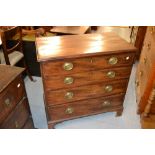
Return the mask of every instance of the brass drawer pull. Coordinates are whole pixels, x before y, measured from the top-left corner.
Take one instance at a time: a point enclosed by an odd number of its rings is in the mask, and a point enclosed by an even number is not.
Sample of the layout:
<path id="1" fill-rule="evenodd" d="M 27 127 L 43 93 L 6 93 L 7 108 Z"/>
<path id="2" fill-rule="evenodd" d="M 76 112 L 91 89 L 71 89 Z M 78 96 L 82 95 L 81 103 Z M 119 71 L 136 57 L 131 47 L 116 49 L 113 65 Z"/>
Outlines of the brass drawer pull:
<path id="1" fill-rule="evenodd" d="M 103 106 L 110 106 L 111 105 L 110 101 L 107 100 L 103 102 L 102 105 Z"/>
<path id="2" fill-rule="evenodd" d="M 72 99 L 74 95 L 73 92 L 68 92 L 65 94 L 65 98 L 68 99 Z"/>
<path id="3" fill-rule="evenodd" d="M 103 89 L 107 92 L 111 92 L 113 90 L 113 86 L 109 85 L 108 85 Z"/>
<path id="4" fill-rule="evenodd" d="M 64 70 L 68 71 L 73 69 L 73 64 L 69 62 L 66 62 L 66 64 L 65 62 L 63 66 Z"/>
<path id="5" fill-rule="evenodd" d="M 109 62 L 109 64 L 113 65 L 117 64 L 118 60 L 117 57 L 111 57 L 108 62 Z"/>
<path id="6" fill-rule="evenodd" d="M 64 84 L 72 84 L 74 81 L 75 80 L 71 77 L 66 77 L 64 80 Z"/>
<path id="7" fill-rule="evenodd" d="M 117 74 L 113 71 L 109 71 L 107 74 L 107 77 L 112 78 L 114 78 L 116 75 Z"/>
<path id="8" fill-rule="evenodd" d="M 15 128 L 19 128 L 19 125 L 17 121 L 15 121 Z"/>
<path id="9" fill-rule="evenodd" d="M 72 114 L 74 112 L 74 108 L 70 107 L 68 107 L 65 112 L 67 114 Z"/>
<path id="10" fill-rule="evenodd" d="M 9 98 L 7 98 L 7 100 L 6 98 L 4 102 L 6 106 L 10 106 L 11 104 L 11 102 Z"/>

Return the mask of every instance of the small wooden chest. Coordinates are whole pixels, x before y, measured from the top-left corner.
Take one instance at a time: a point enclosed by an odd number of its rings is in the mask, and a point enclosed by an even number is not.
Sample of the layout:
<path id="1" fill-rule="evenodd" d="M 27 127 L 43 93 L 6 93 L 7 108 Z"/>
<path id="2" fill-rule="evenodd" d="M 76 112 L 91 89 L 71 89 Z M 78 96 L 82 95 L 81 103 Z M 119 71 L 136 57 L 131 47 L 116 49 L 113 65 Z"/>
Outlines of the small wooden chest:
<path id="1" fill-rule="evenodd" d="M 7 65 L 0 65 L 0 128 L 5 129 L 16 129 L 27 128 L 26 125 L 27 124 L 29 119 L 31 119 L 31 115 L 28 103 L 28 101 L 27 97 L 23 80 L 21 75 L 24 70 L 23 68 L 9 66 Z M 32 122 L 31 127 L 29 124 L 28 128 L 34 128 Z"/>

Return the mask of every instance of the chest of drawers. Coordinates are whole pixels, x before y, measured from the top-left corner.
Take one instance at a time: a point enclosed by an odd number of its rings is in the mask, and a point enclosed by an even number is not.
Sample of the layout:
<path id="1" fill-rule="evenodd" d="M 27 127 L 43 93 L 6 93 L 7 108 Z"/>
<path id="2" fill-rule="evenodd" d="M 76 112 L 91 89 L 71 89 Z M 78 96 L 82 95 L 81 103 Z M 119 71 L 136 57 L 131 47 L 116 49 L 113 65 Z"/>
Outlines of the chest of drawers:
<path id="1" fill-rule="evenodd" d="M 44 98 L 48 121 L 48 127 L 51 128 L 57 123 L 66 120 L 100 113 L 105 112 L 116 111 L 118 116 L 122 114 L 123 108 L 123 102 L 126 91 L 131 70 L 133 63 L 135 58 L 136 48 L 122 39 L 114 33 L 106 33 L 102 34 L 94 34 L 74 35 L 36 38 L 37 58 L 40 63 L 44 89 Z"/>
<path id="2" fill-rule="evenodd" d="M 28 126 L 29 121 L 31 121 L 31 116 L 26 93 L 24 83 L 21 75 L 24 70 L 24 69 L 16 67 L 13 67 L 5 65 L 0 65 L 0 128 L 5 129 L 14 129 L 29 128 L 33 128 L 33 121 L 32 124 Z"/>

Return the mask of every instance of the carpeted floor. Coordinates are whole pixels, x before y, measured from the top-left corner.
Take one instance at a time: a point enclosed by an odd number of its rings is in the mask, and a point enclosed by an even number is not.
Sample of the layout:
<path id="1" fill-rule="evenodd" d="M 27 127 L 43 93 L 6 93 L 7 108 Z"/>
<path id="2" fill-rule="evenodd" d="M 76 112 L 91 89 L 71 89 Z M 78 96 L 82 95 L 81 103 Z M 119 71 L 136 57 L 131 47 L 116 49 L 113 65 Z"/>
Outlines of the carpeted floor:
<path id="1" fill-rule="evenodd" d="M 56 125 L 55 128 L 60 129 L 139 129 L 140 127 L 140 120 L 139 115 L 136 114 L 137 107 L 136 103 L 135 92 L 135 77 L 136 63 L 133 67 L 128 87 L 127 92 L 124 103 L 124 111 L 122 116 L 120 117 L 115 117 L 115 112 L 105 113 L 97 115 L 80 118 L 63 122 Z M 36 81 L 37 82 L 32 82 L 27 78 L 25 79 L 25 83 L 29 101 L 32 114 L 34 122 L 36 128 L 47 128 L 47 124 L 45 111 L 43 99 L 43 89 L 42 82 L 41 78 L 37 77 L 33 77 Z"/>

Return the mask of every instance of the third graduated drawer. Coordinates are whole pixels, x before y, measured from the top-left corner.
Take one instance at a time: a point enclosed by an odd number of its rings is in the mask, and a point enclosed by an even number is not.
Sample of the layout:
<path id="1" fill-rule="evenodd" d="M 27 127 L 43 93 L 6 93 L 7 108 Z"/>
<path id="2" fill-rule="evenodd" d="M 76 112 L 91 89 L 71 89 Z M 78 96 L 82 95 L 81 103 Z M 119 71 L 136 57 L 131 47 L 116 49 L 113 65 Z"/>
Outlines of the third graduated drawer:
<path id="1" fill-rule="evenodd" d="M 121 53 L 101 56 L 87 57 L 81 58 L 67 59 L 51 61 L 42 62 L 41 65 L 42 74 L 44 77 L 50 77 L 56 75 L 61 76 L 59 75 L 64 75 L 77 73 L 82 72 L 94 70 L 103 69 L 115 67 L 131 66 L 133 64 L 134 58 L 134 53 L 130 52 L 131 53 L 127 53 L 119 54 Z"/>
<path id="2" fill-rule="evenodd" d="M 99 82 L 111 81 L 116 80 L 124 79 L 129 77 L 131 72 L 131 67 L 120 67 L 118 68 L 114 68 L 101 70 L 85 72 L 72 74 L 67 75 L 57 76 L 45 77 L 44 82 L 44 84 L 46 91 L 54 90 L 59 89 L 70 88 L 85 85 L 93 84 Z"/>
<path id="3" fill-rule="evenodd" d="M 118 110 L 123 109 L 123 102 L 125 94 L 122 93 L 122 94 L 105 97 L 96 98 L 92 99 L 78 101 L 67 104 L 56 105 L 54 106 L 48 107 L 48 119 L 53 122 L 59 120 L 64 120 L 68 118 L 75 118 L 81 116 L 86 116 L 91 114 L 95 114 L 103 112 L 114 111 Z"/>
<path id="4" fill-rule="evenodd" d="M 103 82 L 102 82 L 95 84 L 89 85 L 77 87 L 65 89 L 63 89 L 52 91 L 46 91 L 45 95 L 48 106 L 59 104 L 67 103 L 80 100 L 92 98 L 111 95 L 122 93 L 125 93 L 127 88 L 128 83 L 128 79 L 123 79 L 119 81 Z"/>

